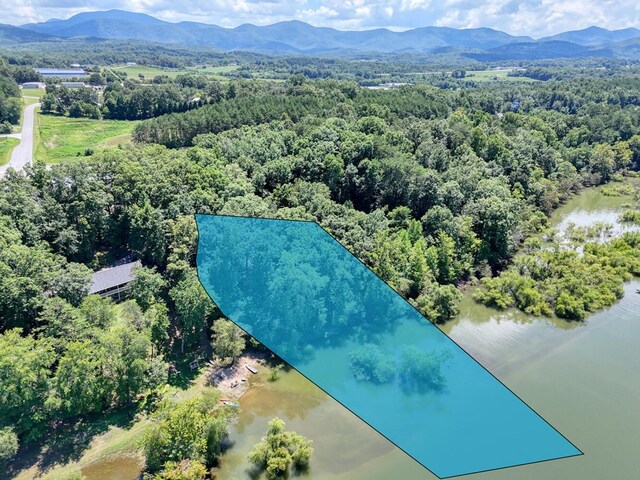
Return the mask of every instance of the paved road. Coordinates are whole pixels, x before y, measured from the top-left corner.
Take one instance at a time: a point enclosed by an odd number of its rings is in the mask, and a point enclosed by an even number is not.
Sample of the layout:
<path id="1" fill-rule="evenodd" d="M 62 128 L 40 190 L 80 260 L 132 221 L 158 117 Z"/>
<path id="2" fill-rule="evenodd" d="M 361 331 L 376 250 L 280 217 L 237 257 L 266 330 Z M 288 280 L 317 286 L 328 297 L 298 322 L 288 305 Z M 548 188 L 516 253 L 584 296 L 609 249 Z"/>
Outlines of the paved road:
<path id="1" fill-rule="evenodd" d="M 26 107 L 24 111 L 24 117 L 22 129 L 22 133 L 18 136 L 10 135 L 15 138 L 20 138 L 21 142 L 13 149 L 10 161 L 5 165 L 0 168 L 0 176 L 4 176 L 8 168 L 13 168 L 16 170 L 21 170 L 26 166 L 32 164 L 33 156 L 33 139 L 35 110 L 40 106 L 39 102 Z"/>

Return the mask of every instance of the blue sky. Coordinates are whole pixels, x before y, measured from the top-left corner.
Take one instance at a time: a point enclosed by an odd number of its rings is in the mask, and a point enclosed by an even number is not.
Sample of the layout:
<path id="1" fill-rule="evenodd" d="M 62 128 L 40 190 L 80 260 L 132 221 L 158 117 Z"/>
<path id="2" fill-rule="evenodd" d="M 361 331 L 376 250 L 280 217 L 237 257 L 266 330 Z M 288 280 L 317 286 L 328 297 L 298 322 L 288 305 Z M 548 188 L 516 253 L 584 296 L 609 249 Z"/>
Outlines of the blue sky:
<path id="1" fill-rule="evenodd" d="M 269 0 L 265 1 L 253 0 L 2 0 L 3 7 L 0 13 L 0 23 L 18 24 L 55 18 L 66 18 L 80 12 L 116 8 L 146 13 L 168 21 L 192 20 L 232 27 L 246 22 L 262 25 L 285 20 L 298 19 L 314 25 L 356 30 L 384 27 L 398 30 L 433 25 L 462 28 L 489 27 L 515 34 L 539 37 L 594 25 L 612 29 L 640 26 L 640 0 L 377 0 Z"/>

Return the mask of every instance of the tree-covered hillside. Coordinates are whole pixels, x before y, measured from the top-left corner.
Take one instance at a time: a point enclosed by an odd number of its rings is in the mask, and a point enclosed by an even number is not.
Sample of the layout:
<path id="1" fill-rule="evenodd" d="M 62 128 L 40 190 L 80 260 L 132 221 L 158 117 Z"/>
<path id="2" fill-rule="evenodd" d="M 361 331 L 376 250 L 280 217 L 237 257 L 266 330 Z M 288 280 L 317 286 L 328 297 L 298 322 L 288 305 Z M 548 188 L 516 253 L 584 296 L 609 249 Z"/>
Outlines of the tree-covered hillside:
<path id="1" fill-rule="evenodd" d="M 21 103 L 18 97 L 20 97 L 20 92 L 17 84 L 13 77 L 12 71 L 3 58 L 0 57 L 0 133 L 10 133 L 12 124 L 18 124 L 20 117 Z"/>
<path id="2" fill-rule="evenodd" d="M 284 83 L 233 81 L 213 104 L 142 121 L 135 131 L 136 144 L 110 148 L 89 158 L 48 168 L 39 163 L 23 173 L 10 172 L 0 183 L 0 429 L 8 439 L 27 445 L 59 424 L 90 415 L 135 408 L 158 410 L 148 447 L 155 469 L 190 456 L 211 466 L 218 454 L 227 419 L 209 418 L 211 403 L 154 404 L 170 375 L 167 360 L 178 361 L 199 352 L 210 355 L 211 326 L 222 320 L 195 276 L 196 213 L 315 220 L 432 321 L 441 323 L 456 316 L 460 285 L 503 272 L 526 238 L 546 227 L 548 214 L 582 187 L 605 183 L 621 172 L 640 169 L 640 81 L 636 78 L 582 79 L 529 84 L 499 83 L 443 89 L 426 85 L 407 86 L 387 91 L 371 91 L 351 82 L 310 80 L 296 75 Z M 119 304 L 87 295 L 91 272 L 131 253 L 142 261 L 129 301 Z M 213 435 L 189 437 L 188 448 L 171 450 L 172 439 L 180 438 L 171 419 L 177 420 L 189 411 L 196 431 Z M 543 299 L 554 312 L 574 312 L 577 292 L 567 286 L 565 294 Z M 503 281 L 487 282 L 492 301 L 504 301 Z M 116 88 L 104 94 L 115 106 L 131 97 Z M 633 253 L 639 243 L 633 238 L 610 251 Z M 591 247 L 596 257 L 608 252 Z"/>

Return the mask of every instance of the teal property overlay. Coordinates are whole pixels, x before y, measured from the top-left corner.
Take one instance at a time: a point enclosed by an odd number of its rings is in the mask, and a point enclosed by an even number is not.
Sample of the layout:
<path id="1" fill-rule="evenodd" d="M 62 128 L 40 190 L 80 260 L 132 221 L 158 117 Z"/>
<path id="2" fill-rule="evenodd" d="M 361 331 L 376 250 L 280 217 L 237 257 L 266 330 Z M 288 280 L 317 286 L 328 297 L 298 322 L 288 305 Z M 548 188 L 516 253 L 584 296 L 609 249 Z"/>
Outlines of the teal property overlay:
<path id="1" fill-rule="evenodd" d="M 224 314 L 335 399 L 436 475 L 442 478 L 577 455 L 581 452 L 500 382 L 315 223 L 309 222 L 198 215 L 199 236 L 197 264 L 200 282 Z"/>

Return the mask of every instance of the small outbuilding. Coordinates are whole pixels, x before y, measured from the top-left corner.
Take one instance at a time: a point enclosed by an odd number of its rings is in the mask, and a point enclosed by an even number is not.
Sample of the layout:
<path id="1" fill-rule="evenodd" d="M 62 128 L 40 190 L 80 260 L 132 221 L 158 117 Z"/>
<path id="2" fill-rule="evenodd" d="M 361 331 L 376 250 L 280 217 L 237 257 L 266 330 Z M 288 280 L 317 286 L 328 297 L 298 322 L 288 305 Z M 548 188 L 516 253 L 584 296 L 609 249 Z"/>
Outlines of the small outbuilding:
<path id="1" fill-rule="evenodd" d="M 43 89 L 45 88 L 45 84 L 41 82 L 26 82 L 21 84 L 21 88 L 24 89 Z"/>
<path id="2" fill-rule="evenodd" d="M 62 82 L 62 86 L 63 86 L 70 89 L 85 88 L 88 86 L 83 82 Z"/>
<path id="3" fill-rule="evenodd" d="M 130 289 L 130 284 L 134 278 L 134 269 L 141 266 L 140 261 L 136 261 L 103 269 L 98 271 L 93 274 L 93 281 L 88 294 L 97 294 L 104 298 L 109 297 L 116 301 L 124 300 L 128 297 Z"/>

